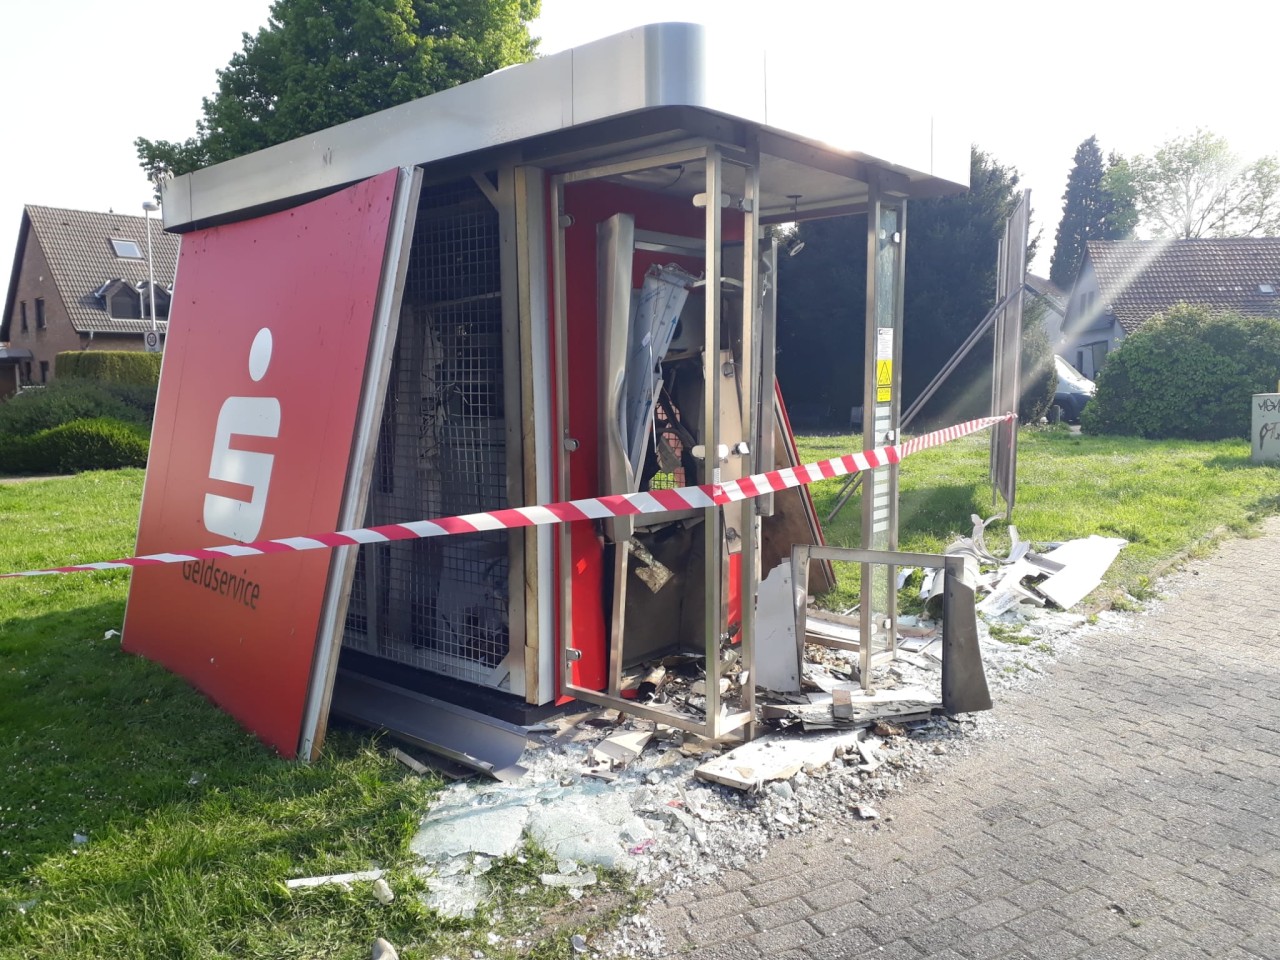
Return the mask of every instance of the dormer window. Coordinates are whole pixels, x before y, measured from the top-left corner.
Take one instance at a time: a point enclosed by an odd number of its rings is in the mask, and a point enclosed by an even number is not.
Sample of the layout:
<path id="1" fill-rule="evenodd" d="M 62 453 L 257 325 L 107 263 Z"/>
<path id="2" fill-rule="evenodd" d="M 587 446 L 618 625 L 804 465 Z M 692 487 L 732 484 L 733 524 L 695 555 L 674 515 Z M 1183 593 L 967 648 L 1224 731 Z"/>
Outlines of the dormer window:
<path id="1" fill-rule="evenodd" d="M 124 279 L 116 278 L 105 283 L 95 291 L 95 296 L 102 301 L 110 318 L 116 320 L 143 319 L 142 308 L 143 291 Z"/>
<path id="2" fill-rule="evenodd" d="M 140 246 L 138 242 L 130 239 L 110 238 L 110 242 L 117 258 L 132 259 L 143 260 L 143 254 Z"/>
<path id="3" fill-rule="evenodd" d="M 1259 293 L 1267 295 L 1273 295 L 1276 291 L 1275 285 L 1268 283 L 1261 283 L 1257 285 Z"/>

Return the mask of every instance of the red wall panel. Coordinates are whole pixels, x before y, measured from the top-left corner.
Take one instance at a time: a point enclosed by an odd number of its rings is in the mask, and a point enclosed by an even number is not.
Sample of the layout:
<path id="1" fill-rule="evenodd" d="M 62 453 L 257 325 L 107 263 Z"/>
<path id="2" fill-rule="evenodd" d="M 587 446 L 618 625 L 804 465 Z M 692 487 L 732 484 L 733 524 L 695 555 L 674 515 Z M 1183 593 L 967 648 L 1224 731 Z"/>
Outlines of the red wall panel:
<path id="1" fill-rule="evenodd" d="M 140 521 L 137 552 L 145 554 L 330 531 L 337 521 L 346 477 L 395 190 L 396 171 L 390 171 L 322 199 L 272 215 L 188 234 L 183 239 Z M 186 678 L 284 756 L 296 754 L 331 553 L 315 551 L 136 569 L 133 574 L 123 637 L 124 648 L 159 662 Z"/>

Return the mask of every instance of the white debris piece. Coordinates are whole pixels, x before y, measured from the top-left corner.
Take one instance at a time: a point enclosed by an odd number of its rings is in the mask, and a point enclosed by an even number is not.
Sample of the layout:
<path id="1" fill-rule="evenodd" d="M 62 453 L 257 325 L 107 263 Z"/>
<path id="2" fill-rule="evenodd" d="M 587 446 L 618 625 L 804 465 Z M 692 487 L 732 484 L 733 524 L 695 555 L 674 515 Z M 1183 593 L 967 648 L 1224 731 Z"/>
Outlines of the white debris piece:
<path id="1" fill-rule="evenodd" d="M 384 870 L 378 869 L 367 870 L 348 873 L 301 878 L 286 879 L 285 886 L 289 889 L 302 889 L 333 885 L 346 887 L 355 882 L 366 882 L 379 880 L 383 875 Z"/>
<path id="2" fill-rule="evenodd" d="M 597 872 L 590 870 L 581 870 L 572 872 L 562 872 L 554 874 L 541 874 L 540 881 L 545 886 L 579 888 L 596 884 L 598 880 Z"/>
<path id="3" fill-rule="evenodd" d="M 975 607 L 979 613 L 990 616 L 998 616 L 1022 602 L 1036 602 L 1034 595 L 1021 587 L 1021 581 L 1028 576 L 1038 575 L 1042 572 L 1024 559 L 1020 559 L 1003 569 L 1000 579 L 988 596 Z"/>
<path id="4" fill-rule="evenodd" d="M 594 745 L 592 752 L 596 760 L 604 760 L 624 766 L 636 759 L 652 739 L 654 734 L 648 731 L 626 731 L 612 735 Z"/>
<path id="5" fill-rule="evenodd" d="M 699 778 L 745 791 L 757 789 L 769 780 L 788 780 L 808 766 L 821 766 L 831 761 L 839 749 L 854 747 L 864 732 L 860 730 L 807 737 L 792 735 L 767 735 L 742 745 L 697 767 L 696 774 Z"/>
<path id="6" fill-rule="evenodd" d="M 430 771 L 427 767 L 415 758 L 405 753 L 397 748 L 390 749 L 390 755 L 399 762 L 420 776 L 428 775 Z"/>
<path id="7" fill-rule="evenodd" d="M 1037 589 L 1063 610 L 1067 610 L 1076 605 L 1097 587 L 1127 541 L 1121 538 L 1110 538 L 1093 535 L 1087 538 L 1068 541 L 1046 555 L 1050 559 L 1063 564 L 1065 568 L 1040 584 Z"/>
<path id="8" fill-rule="evenodd" d="M 755 674 L 758 687 L 779 693 L 798 693 L 800 689 L 803 644 L 797 640 L 796 619 L 792 586 L 791 561 L 787 560 L 775 567 L 760 584 L 757 593 L 756 620 Z"/>
<path id="9" fill-rule="evenodd" d="M 385 905 L 389 904 L 395 899 L 395 895 L 385 878 L 380 877 L 374 881 L 372 889 L 375 897 L 381 904 Z"/>

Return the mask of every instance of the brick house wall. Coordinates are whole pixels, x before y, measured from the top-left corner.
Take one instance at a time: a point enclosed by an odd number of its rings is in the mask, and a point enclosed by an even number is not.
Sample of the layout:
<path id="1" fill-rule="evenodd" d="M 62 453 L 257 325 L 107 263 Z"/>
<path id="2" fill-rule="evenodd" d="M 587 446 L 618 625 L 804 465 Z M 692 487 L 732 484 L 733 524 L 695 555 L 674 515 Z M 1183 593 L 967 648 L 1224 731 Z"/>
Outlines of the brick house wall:
<path id="1" fill-rule="evenodd" d="M 144 349 L 143 338 L 138 335 L 89 334 L 76 332 L 69 318 L 66 307 L 55 285 L 45 256 L 34 230 L 28 233 L 19 273 L 12 313 L 9 319 L 9 342 L 12 348 L 28 348 L 33 355 L 28 372 L 26 360 L 19 367 L 19 376 L 23 384 L 39 384 L 52 380 L 55 375 L 55 359 L 58 352 L 94 349 L 140 351 Z M 44 328 L 38 326 L 36 300 L 43 300 Z M 26 329 L 21 321 L 24 307 L 26 314 Z"/>

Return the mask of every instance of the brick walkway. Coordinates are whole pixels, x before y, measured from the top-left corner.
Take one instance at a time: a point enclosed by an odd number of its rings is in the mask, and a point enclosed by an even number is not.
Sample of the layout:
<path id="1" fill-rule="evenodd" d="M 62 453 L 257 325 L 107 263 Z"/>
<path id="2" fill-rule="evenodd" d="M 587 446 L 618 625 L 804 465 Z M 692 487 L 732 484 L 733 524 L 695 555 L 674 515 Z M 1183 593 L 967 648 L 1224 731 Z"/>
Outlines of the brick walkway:
<path id="1" fill-rule="evenodd" d="M 1229 958 L 1243 960 L 1280 957 L 1280 518 L 1271 519 L 1258 539 L 1234 541 L 1179 576 L 1170 601 L 1136 620 L 1133 633 L 1092 636 L 1024 694 L 1006 695 L 996 706 L 1009 737 L 980 744 L 967 757 L 950 757 L 899 795 L 876 805 L 894 819 L 877 830 L 836 825 L 775 845 L 764 862 L 652 912 L 675 956 L 809 960 L 867 957 L 877 960 L 1035 958 Z"/>

